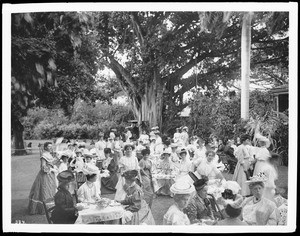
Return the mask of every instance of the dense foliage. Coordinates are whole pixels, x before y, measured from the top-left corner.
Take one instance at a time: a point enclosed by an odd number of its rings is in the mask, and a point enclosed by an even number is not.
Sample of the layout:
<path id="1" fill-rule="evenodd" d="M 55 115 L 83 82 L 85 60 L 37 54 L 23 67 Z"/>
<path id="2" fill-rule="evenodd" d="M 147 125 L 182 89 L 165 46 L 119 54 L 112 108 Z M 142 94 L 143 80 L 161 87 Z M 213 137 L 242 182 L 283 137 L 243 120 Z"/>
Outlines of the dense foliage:
<path id="1" fill-rule="evenodd" d="M 99 102 L 94 106 L 89 105 L 85 102 L 78 100 L 75 104 L 70 118 L 66 117 L 61 109 L 52 109 L 40 108 L 30 109 L 27 116 L 22 119 L 22 122 L 25 128 L 24 133 L 26 139 L 51 139 L 57 137 L 63 137 L 73 139 L 78 138 L 83 139 L 87 138 L 94 139 L 98 138 L 98 133 L 101 131 L 107 134 L 111 128 L 117 128 L 121 134 L 124 130 L 127 125 L 128 127 L 128 120 L 133 120 L 133 115 L 129 106 L 116 104 L 110 105 Z"/>

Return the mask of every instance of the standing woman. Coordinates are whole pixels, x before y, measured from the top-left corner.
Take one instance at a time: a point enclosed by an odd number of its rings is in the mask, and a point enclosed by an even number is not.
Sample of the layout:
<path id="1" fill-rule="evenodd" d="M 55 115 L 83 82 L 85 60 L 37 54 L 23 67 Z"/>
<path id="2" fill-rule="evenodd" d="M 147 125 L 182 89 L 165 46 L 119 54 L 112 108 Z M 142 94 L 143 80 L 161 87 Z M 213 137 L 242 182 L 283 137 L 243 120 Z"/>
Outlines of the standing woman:
<path id="1" fill-rule="evenodd" d="M 142 156 L 143 158 L 140 160 L 139 165 L 141 169 L 140 170 L 142 181 L 142 189 L 144 193 L 144 196 L 146 201 L 149 205 L 151 208 L 152 200 L 154 193 L 152 178 L 152 163 L 149 159 L 150 151 L 148 148 L 141 150 Z"/>
<path id="2" fill-rule="evenodd" d="M 115 188 L 119 178 L 118 174 L 119 166 L 118 167 L 119 158 L 118 153 L 114 152 L 115 153 L 111 155 L 114 157 L 107 159 L 106 160 L 106 164 L 104 165 L 104 169 L 107 169 L 109 172 L 109 176 L 101 178 L 101 185 L 105 186 L 108 189 L 115 192 L 116 190 L 116 188 Z M 105 149 L 104 151 L 105 153 L 110 152 L 110 149 Z"/>
<path id="3" fill-rule="evenodd" d="M 44 151 L 40 159 L 41 163 L 41 167 L 39 172 L 32 186 L 29 196 L 29 203 L 28 208 L 29 214 L 44 214 L 44 210 L 42 201 L 46 200 L 46 199 L 54 197 L 56 190 L 57 186 L 56 185 L 55 174 L 58 170 L 55 164 L 59 161 L 51 155 L 52 150 L 52 146 L 51 142 L 46 142 L 44 145 Z"/>
<path id="4" fill-rule="evenodd" d="M 256 175 L 262 171 L 262 169 L 264 169 L 267 164 L 268 161 L 271 156 L 271 155 L 268 149 L 270 145 L 270 142 L 268 138 L 261 135 L 262 134 L 257 133 L 255 136 L 255 137 L 258 141 L 258 146 L 256 149 L 255 153 L 255 157 L 256 161 L 254 170 L 253 175 Z"/>
<path id="5" fill-rule="evenodd" d="M 125 155 L 120 158 L 119 163 L 119 172 L 121 176 L 125 171 L 130 170 L 138 170 L 139 172 L 139 165 L 137 157 L 133 154 L 134 146 L 133 144 L 129 143 L 128 143 L 124 145 L 124 153 Z M 124 200 L 126 194 L 123 188 L 125 181 L 124 177 L 121 177 L 120 175 L 118 182 L 116 186 L 116 189 L 115 200 Z M 140 174 L 138 171 L 138 179 L 141 180 Z"/>
<path id="6" fill-rule="evenodd" d="M 237 182 L 241 187 L 241 194 L 242 196 L 246 196 L 250 194 L 250 190 L 246 184 L 247 178 L 247 171 L 249 170 L 251 162 L 251 158 L 247 145 L 250 144 L 250 136 L 246 134 L 243 134 L 240 140 L 242 144 L 238 146 L 237 150 L 236 151 L 236 156 L 238 160 L 238 161 L 235 168 L 232 180 Z"/>

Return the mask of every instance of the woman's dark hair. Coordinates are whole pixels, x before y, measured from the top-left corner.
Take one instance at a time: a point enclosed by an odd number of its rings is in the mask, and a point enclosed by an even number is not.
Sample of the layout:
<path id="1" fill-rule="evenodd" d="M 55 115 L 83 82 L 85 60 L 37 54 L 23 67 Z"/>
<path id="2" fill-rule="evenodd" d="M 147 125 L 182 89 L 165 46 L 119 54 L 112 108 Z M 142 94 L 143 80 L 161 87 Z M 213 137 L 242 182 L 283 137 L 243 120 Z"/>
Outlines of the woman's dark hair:
<path id="1" fill-rule="evenodd" d="M 232 218 L 236 218 L 237 217 L 241 214 L 242 208 L 237 208 L 237 209 L 232 207 L 230 204 L 227 204 L 226 208 L 225 209 L 226 214 L 230 217 Z"/>
<path id="2" fill-rule="evenodd" d="M 251 139 L 250 135 L 246 134 L 243 134 L 240 139 L 241 144 L 242 143 L 248 139 L 250 140 Z"/>
<path id="3" fill-rule="evenodd" d="M 142 155 L 144 156 L 151 153 L 150 152 L 150 151 L 147 147 L 145 150 L 144 148 L 141 152 Z"/>
<path id="4" fill-rule="evenodd" d="M 222 194 L 221 194 L 224 199 L 233 199 L 234 201 L 235 196 L 232 191 L 233 190 L 227 189 L 226 188 Z"/>
<path id="5" fill-rule="evenodd" d="M 50 142 L 45 142 L 44 145 L 44 149 L 46 149 L 49 144 L 53 144 Z"/>
<path id="6" fill-rule="evenodd" d="M 96 176 L 98 174 L 90 174 L 92 175 L 87 174 L 86 177 L 86 178 L 88 181 Z"/>
<path id="7" fill-rule="evenodd" d="M 111 152 L 111 148 L 104 148 L 104 153 L 106 154 L 110 154 Z"/>

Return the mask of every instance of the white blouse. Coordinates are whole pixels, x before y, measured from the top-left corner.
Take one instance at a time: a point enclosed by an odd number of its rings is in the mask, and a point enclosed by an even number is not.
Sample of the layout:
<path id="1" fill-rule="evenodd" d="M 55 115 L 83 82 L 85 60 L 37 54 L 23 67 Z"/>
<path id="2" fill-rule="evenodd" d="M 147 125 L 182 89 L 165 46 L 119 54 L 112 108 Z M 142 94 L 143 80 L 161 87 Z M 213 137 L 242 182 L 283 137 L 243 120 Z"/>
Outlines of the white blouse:
<path id="1" fill-rule="evenodd" d="M 178 207 L 175 204 L 171 206 L 166 213 L 163 218 L 163 225 L 190 225 L 190 221 L 188 217 L 184 212 L 180 211 Z"/>
<path id="2" fill-rule="evenodd" d="M 136 169 L 134 170 L 139 170 L 139 165 L 137 157 L 134 155 L 133 155 L 130 157 L 122 156 L 119 161 L 119 166 L 120 168 L 124 168 L 124 171 L 131 170 Z"/>
<path id="3" fill-rule="evenodd" d="M 93 183 L 89 182 L 89 186 L 90 185 L 89 187 L 86 181 L 84 184 L 82 184 L 78 190 L 78 200 L 81 202 L 95 202 L 96 200 L 96 199 L 100 198 L 100 193 L 99 188 L 96 187 L 96 183 L 95 182 Z"/>

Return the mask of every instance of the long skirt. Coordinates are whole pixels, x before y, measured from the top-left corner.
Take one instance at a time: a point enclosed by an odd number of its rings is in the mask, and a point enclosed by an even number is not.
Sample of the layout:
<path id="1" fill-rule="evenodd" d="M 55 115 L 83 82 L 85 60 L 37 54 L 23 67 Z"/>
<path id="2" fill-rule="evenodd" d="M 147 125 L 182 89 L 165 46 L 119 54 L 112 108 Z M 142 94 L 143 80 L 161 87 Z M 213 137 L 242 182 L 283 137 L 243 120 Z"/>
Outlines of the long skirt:
<path id="1" fill-rule="evenodd" d="M 238 162 L 235 169 L 232 180 L 237 182 L 240 185 L 241 189 L 241 195 L 244 196 L 250 195 L 250 191 L 249 186 L 246 182 L 247 180 L 246 173 L 245 175 L 244 169 L 241 165 L 240 162 Z M 248 169 L 250 165 L 250 164 L 246 159 L 244 163 L 246 169 Z"/>
<path id="2" fill-rule="evenodd" d="M 127 224 L 134 225 L 155 225 L 155 221 L 152 214 L 151 210 L 148 205 L 144 199 L 143 198 L 141 204 L 141 208 L 138 212 L 134 212 L 132 218 L 132 220 Z"/>
<path id="3" fill-rule="evenodd" d="M 116 193 L 114 199 L 115 200 L 121 201 L 125 199 L 126 195 L 126 193 L 123 187 L 125 183 L 125 178 L 121 176 L 120 175 L 118 182 L 116 186 Z"/>
<path id="4" fill-rule="evenodd" d="M 151 177 L 150 178 L 147 176 L 143 175 L 141 176 L 142 180 L 142 189 L 144 194 L 144 198 L 146 202 L 147 202 L 149 206 L 151 206 L 154 193 L 153 185 Z"/>
<path id="5" fill-rule="evenodd" d="M 48 174 L 40 170 L 32 186 L 29 196 L 29 203 L 28 208 L 29 214 L 33 215 L 36 214 L 45 214 L 42 201 L 46 200 L 46 199 L 54 197 L 57 188 L 55 179 L 55 175 L 52 171 Z"/>
<path id="6" fill-rule="evenodd" d="M 110 176 L 106 177 L 102 177 L 101 180 L 102 185 L 104 185 L 107 189 L 115 191 L 116 190 L 116 186 L 118 182 L 118 174 L 116 173 L 110 173 Z"/>

